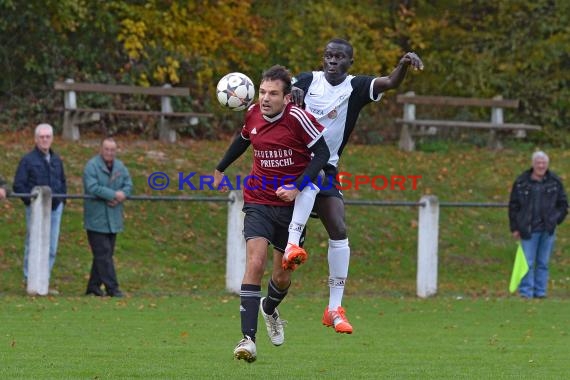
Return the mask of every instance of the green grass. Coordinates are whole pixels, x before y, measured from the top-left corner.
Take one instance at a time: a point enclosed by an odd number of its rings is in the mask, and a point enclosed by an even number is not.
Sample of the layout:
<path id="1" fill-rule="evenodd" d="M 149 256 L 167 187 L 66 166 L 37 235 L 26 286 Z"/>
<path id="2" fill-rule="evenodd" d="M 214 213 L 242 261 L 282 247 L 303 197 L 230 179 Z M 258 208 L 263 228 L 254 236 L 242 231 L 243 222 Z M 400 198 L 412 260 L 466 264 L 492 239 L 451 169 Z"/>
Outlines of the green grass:
<path id="1" fill-rule="evenodd" d="M 370 297 L 353 297 L 346 302 L 355 330 L 354 335 L 341 335 L 319 324 L 324 300 L 292 295 L 281 307 L 282 316 L 289 321 L 286 331 L 286 344 L 273 348 L 267 337 L 261 320 L 258 341 L 258 361 L 253 364 L 232 360 L 232 351 L 239 338 L 238 296 L 219 295 L 210 297 L 181 296 L 167 297 L 139 297 L 120 300 L 74 297 L 38 298 L 6 297 L 0 305 L 2 336 L 0 343 L 0 378 L 69 379 L 134 379 L 138 378 L 199 379 L 269 378 L 278 379 L 377 379 L 382 378 L 421 379 L 564 379 L 570 369 L 567 352 L 570 317 L 570 303 L 566 300 L 524 301 L 517 298 L 501 299 L 468 299 L 440 298 L 425 300 Z"/>
<path id="2" fill-rule="evenodd" d="M 131 295 L 209 294 L 225 288 L 226 230 L 227 207 L 224 203 L 202 202 L 133 202 L 126 206 L 126 230 L 117 239 L 116 261 L 121 285 Z M 401 152 L 391 145 L 369 146 L 349 145 L 345 151 L 341 169 L 356 175 L 421 175 L 417 189 L 375 191 L 370 187 L 345 191 L 346 199 L 400 200 L 417 201 L 425 194 L 434 194 L 445 202 L 507 202 L 512 182 L 518 174 L 529 166 L 529 157 L 533 149 L 526 144 L 496 152 L 462 145 L 450 146 L 447 152 Z M 506 296 L 510 270 L 516 247 L 509 233 L 506 208 L 442 208 L 440 216 L 439 247 L 439 291 L 441 295 L 462 296 Z M 411 296 L 415 295 L 418 211 L 416 207 L 366 207 L 348 205 L 346 211 L 352 255 L 347 295 L 370 294 L 388 296 Z M 178 172 L 210 174 L 229 142 L 194 141 L 186 140 L 172 145 L 151 141 L 139 141 L 131 139 L 121 139 L 119 156 L 128 166 L 134 179 L 135 194 L 220 196 L 219 192 L 178 190 L 172 186 L 164 191 L 152 191 L 147 184 L 147 175 L 160 170 L 175 178 Z M 70 200 L 64 212 L 58 257 L 53 274 L 53 284 L 66 296 L 80 295 L 84 292 L 91 256 L 82 225 L 82 200 Z M 24 232 L 23 207 L 17 198 L 0 204 L 0 292 L 10 295 L 23 295 L 21 270 Z M 298 294 L 326 295 L 326 254 L 327 236 L 319 220 L 310 220 L 308 227 L 309 262 L 297 276 Z M 81 176 L 84 163 L 97 152 L 99 138 L 85 136 L 80 143 L 71 143 L 56 139 L 54 146 L 64 159 L 70 193 L 82 193 Z M 568 250 L 570 225 L 567 221 L 559 230 L 551 267 L 550 294 L 557 297 L 567 297 L 570 286 L 570 261 L 564 252 Z M 20 156 L 30 149 L 30 136 L 4 135 L 0 144 L 0 173 L 12 179 Z M 551 165 L 565 180 L 570 168 L 570 151 L 550 148 Z M 229 175 L 248 174 L 250 156 L 242 158 L 228 171 Z"/>
<path id="3" fill-rule="evenodd" d="M 295 273 L 293 287 L 281 311 L 289 322 L 286 346 L 274 349 L 261 331 L 258 362 L 252 365 L 231 361 L 231 352 L 239 337 L 238 298 L 225 292 L 226 204 L 208 202 L 128 202 L 125 232 L 117 238 L 116 261 L 119 280 L 128 298 L 121 300 L 82 298 L 92 258 L 82 226 L 82 201 L 69 200 L 63 215 L 59 252 L 52 280 L 61 297 L 26 298 L 21 273 L 24 230 L 23 206 L 17 198 L 0 203 L 0 378 L 277 378 L 564 378 L 568 369 L 567 360 L 570 271 L 568 221 L 561 226 L 551 262 L 549 298 L 542 302 L 524 302 L 506 293 L 516 246 L 509 233 L 505 208 L 442 208 L 440 213 L 438 296 L 428 300 L 416 300 L 417 207 L 346 206 L 352 257 L 344 304 L 356 330 L 354 336 L 340 336 L 320 326 L 320 317 L 328 296 L 326 250 L 328 237 L 318 221 L 310 220 L 308 238 L 309 261 Z M 341 169 L 357 175 L 422 175 L 417 189 L 375 191 L 368 187 L 345 191 L 346 199 L 361 199 L 418 201 L 423 194 L 434 194 L 446 202 L 507 202 L 513 179 L 528 166 L 533 146 L 509 144 L 509 148 L 498 152 L 449 143 L 444 151 L 402 153 L 391 145 L 346 147 Z M 185 140 L 173 145 L 119 138 L 120 157 L 132 171 L 136 194 L 220 196 L 216 191 L 194 192 L 172 189 L 159 192 L 148 189 L 147 176 L 158 170 L 175 177 L 179 171 L 210 174 L 230 141 L 200 142 Z M 80 194 L 82 166 L 96 153 L 99 139 L 85 135 L 79 144 L 56 140 L 54 147 L 64 158 L 70 193 Z M 4 134 L 0 142 L 0 172 L 11 180 L 19 159 L 32 145 L 30 136 Z M 547 148 L 553 168 L 569 187 L 570 151 Z M 249 157 L 244 157 L 226 172 L 231 175 L 248 173 Z"/>

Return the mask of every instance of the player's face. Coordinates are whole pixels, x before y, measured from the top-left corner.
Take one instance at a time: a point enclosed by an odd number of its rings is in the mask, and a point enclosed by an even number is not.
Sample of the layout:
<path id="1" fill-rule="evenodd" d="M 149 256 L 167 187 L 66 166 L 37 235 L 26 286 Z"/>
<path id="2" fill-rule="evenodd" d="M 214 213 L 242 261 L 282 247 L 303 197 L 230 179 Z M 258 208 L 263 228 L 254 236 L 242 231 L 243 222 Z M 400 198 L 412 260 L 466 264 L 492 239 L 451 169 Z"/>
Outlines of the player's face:
<path id="1" fill-rule="evenodd" d="M 270 117 L 274 116 L 283 111 L 287 103 L 287 98 L 284 93 L 284 83 L 280 80 L 266 80 L 261 82 L 259 90 L 259 102 L 261 111 L 263 115 Z"/>
<path id="2" fill-rule="evenodd" d="M 352 57 L 350 55 L 350 48 L 344 44 L 334 43 L 329 43 L 325 49 L 323 57 L 323 70 L 325 74 L 325 77 L 330 84 L 336 85 L 343 81 L 347 77 L 347 72 L 353 61 Z"/>

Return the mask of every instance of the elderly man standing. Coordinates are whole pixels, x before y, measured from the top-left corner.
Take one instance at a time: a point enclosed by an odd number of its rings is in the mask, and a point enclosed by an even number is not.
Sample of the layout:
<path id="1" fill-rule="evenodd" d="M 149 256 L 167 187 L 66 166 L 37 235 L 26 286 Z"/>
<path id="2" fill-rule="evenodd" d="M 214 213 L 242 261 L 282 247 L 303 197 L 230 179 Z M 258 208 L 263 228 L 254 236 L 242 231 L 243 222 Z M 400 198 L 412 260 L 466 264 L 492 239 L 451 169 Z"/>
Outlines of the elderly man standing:
<path id="1" fill-rule="evenodd" d="M 30 193 L 35 186 L 47 186 L 51 188 L 52 194 L 67 194 L 66 179 L 62 159 L 51 148 L 53 141 L 53 129 L 51 125 L 43 123 L 35 127 L 35 148 L 24 156 L 19 163 L 14 179 L 13 190 L 17 193 Z M 65 198 L 53 198 L 52 202 L 49 256 L 49 265 L 50 275 L 55 262 L 59 238 L 61 218 L 65 201 Z M 27 228 L 24 249 L 24 264 L 23 268 L 24 276 L 27 281 L 28 273 L 29 241 L 30 233 L 30 198 L 21 198 L 25 205 L 26 224 Z M 49 290 L 50 295 L 57 294 L 56 290 Z"/>
<path id="2" fill-rule="evenodd" d="M 563 222 L 568 212 L 568 205 L 567 196 L 561 179 L 553 172 L 549 170 L 549 157 L 543 151 L 538 151 L 532 154 L 532 167 L 518 176 L 513 185 L 510 196 L 508 215 L 509 215 L 510 229 L 514 238 L 520 240 L 529 268 L 528 272 L 523 278 L 518 289 L 522 298 L 546 298 L 547 290 L 549 271 L 549 262 L 555 240 L 555 231 L 557 226 Z"/>
<path id="3" fill-rule="evenodd" d="M 115 158 L 117 150 L 117 143 L 111 138 L 105 138 L 101 144 L 99 154 L 88 161 L 84 169 L 83 178 L 84 191 L 86 195 L 94 195 L 96 199 L 84 199 L 84 225 L 93 256 L 92 266 L 86 292 L 86 295 L 105 296 L 100 286 L 105 285 L 106 295 L 113 297 L 123 297 L 117 278 L 113 259 L 116 235 L 123 230 L 123 203 L 131 193 L 133 185 L 130 175 L 125 165 L 119 160 Z"/>

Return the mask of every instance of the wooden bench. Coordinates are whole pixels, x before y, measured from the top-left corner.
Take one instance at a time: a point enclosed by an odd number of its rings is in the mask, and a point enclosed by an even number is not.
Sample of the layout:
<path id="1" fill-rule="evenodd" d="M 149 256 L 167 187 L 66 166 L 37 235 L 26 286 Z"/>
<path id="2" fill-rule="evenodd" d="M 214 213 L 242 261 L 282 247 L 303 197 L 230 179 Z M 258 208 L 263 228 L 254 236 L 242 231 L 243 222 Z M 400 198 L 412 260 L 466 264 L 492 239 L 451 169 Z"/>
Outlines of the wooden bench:
<path id="1" fill-rule="evenodd" d="M 396 124 L 401 125 L 399 148 L 405 151 L 413 151 L 415 147 L 414 136 L 436 134 L 439 128 L 464 128 L 489 130 L 488 146 L 496 149 L 503 147 L 496 134 L 497 131 L 513 131 L 516 137 L 526 137 L 526 131 L 535 130 L 541 130 L 541 126 L 518 123 L 504 123 L 503 118 L 503 108 L 519 108 L 519 100 L 504 99 L 500 96 L 491 99 L 439 96 L 419 96 L 411 92 L 397 96 L 397 103 L 404 105 L 402 119 L 396 119 Z M 446 106 L 465 107 L 491 107 L 491 112 L 490 122 L 480 121 L 448 120 L 416 119 L 416 105 L 422 105 L 440 107 Z"/>
<path id="2" fill-rule="evenodd" d="M 176 142 L 175 124 L 172 120 L 177 119 L 186 125 L 195 125 L 199 122 L 199 118 L 206 118 L 214 116 L 208 113 L 178 112 L 173 111 L 171 96 L 189 96 L 189 89 L 172 87 L 168 84 L 161 87 L 144 87 L 124 85 L 113 85 L 90 83 L 75 83 L 71 78 L 63 82 L 54 82 L 54 90 L 64 91 L 64 105 L 63 138 L 75 141 L 80 139 L 79 125 L 100 120 L 102 114 L 122 115 L 128 117 L 139 117 L 144 116 L 160 118 L 159 125 L 159 139 L 166 142 Z M 110 94 L 161 96 L 161 110 L 139 110 L 88 108 L 78 108 L 76 92 L 82 92 Z"/>

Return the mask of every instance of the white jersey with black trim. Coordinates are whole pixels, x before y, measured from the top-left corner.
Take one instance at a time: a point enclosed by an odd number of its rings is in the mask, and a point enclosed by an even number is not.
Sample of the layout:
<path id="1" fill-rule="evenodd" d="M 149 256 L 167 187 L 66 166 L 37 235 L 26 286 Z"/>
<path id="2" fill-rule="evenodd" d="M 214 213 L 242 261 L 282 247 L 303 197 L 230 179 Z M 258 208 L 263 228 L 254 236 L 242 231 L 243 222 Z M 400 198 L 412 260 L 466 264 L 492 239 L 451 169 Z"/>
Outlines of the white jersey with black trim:
<path id="1" fill-rule="evenodd" d="M 355 76 L 350 75 L 341 83 L 335 86 L 331 85 L 325 78 L 323 71 L 301 73 L 294 78 L 294 86 L 302 89 L 305 94 L 305 110 L 311 113 L 326 128 L 323 135 L 330 151 L 330 158 L 328 163 L 336 167 L 348 139 L 354 128 L 361 109 L 367 104 L 373 101 L 379 101 L 383 94 L 379 94 L 375 99 L 373 95 L 373 84 L 376 77 L 360 75 Z"/>

